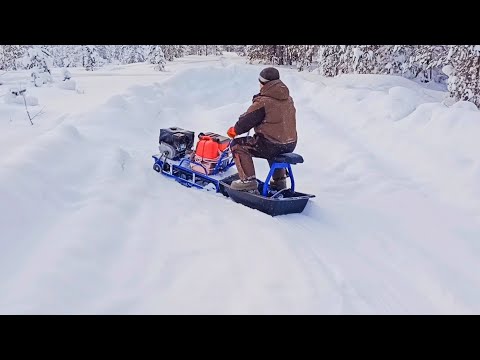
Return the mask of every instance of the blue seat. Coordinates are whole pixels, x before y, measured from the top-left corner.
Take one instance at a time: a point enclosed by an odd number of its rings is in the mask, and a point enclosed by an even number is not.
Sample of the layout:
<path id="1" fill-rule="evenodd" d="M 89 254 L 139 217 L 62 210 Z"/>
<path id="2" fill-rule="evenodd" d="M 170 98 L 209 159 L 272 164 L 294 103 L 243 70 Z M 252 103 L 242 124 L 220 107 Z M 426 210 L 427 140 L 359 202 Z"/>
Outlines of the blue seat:
<path id="1" fill-rule="evenodd" d="M 301 155 L 294 153 L 286 153 L 279 155 L 273 159 L 273 162 L 278 163 L 283 163 L 294 164 L 303 163 L 304 161 L 303 157 Z"/>
<path id="2" fill-rule="evenodd" d="M 291 166 L 299 163 L 303 163 L 305 161 L 301 155 L 293 153 L 285 153 L 280 155 L 279 155 L 272 159 L 272 164 L 271 166 L 265 182 L 263 186 L 262 193 L 263 196 L 267 196 L 269 188 L 269 182 L 272 177 L 275 170 L 278 169 L 286 169 L 291 183 L 291 191 L 294 192 L 295 190 L 295 183 Z"/>

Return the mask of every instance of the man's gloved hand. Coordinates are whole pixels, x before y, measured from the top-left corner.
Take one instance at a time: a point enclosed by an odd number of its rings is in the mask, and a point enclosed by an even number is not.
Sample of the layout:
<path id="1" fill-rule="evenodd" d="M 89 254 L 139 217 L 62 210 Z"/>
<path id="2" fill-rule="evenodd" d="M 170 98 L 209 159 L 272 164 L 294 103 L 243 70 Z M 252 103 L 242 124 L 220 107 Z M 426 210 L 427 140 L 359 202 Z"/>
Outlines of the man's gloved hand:
<path id="1" fill-rule="evenodd" d="M 227 132 L 227 135 L 231 138 L 235 138 L 237 135 L 234 127 L 233 126 L 229 128 Z"/>

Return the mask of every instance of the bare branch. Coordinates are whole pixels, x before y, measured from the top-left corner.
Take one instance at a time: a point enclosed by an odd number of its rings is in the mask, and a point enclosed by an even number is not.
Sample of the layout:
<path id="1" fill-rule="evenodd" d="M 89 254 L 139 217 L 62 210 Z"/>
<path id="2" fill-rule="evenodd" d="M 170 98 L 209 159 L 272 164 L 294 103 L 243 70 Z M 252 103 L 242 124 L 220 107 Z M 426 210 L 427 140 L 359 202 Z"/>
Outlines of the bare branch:
<path id="1" fill-rule="evenodd" d="M 24 93 L 22 93 L 22 98 L 23 96 L 26 111 L 32 126 L 34 125 L 31 117 L 29 113 L 27 105 L 26 100 Z"/>
<path id="2" fill-rule="evenodd" d="M 34 115 L 31 119 L 32 120 L 36 117 L 42 115 L 44 113 L 43 110 L 45 107 L 45 105 L 38 113 Z"/>

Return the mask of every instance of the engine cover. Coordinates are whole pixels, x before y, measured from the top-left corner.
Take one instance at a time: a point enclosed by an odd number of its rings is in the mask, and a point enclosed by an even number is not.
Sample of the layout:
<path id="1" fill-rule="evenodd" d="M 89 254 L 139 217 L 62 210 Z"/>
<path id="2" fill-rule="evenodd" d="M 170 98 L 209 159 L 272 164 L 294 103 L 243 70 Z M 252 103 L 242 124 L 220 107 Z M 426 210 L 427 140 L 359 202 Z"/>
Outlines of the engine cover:
<path id="1" fill-rule="evenodd" d="M 161 153 L 165 153 L 169 159 L 177 159 L 185 155 L 187 151 L 191 151 L 194 143 L 195 132 L 187 130 L 177 127 L 171 127 L 169 128 L 160 129 L 159 142 L 160 146 L 159 146 Z"/>

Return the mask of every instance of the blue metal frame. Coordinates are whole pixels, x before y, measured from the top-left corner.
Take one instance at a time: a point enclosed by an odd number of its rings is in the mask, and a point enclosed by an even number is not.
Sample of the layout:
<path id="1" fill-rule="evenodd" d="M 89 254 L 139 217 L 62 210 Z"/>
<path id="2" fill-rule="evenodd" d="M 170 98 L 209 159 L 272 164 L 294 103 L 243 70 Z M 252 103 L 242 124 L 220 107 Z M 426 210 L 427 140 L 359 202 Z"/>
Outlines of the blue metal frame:
<path id="1" fill-rule="evenodd" d="M 219 189 L 218 180 L 209 178 L 209 177 L 199 173 L 195 172 L 188 168 L 182 167 L 178 165 L 173 164 L 169 164 L 170 166 L 170 172 L 164 171 L 163 168 L 164 162 L 155 156 L 151 156 L 156 160 L 154 164 L 159 166 L 162 174 L 166 176 L 174 179 L 181 184 L 188 187 L 193 187 L 203 189 L 202 186 L 195 183 L 179 177 L 175 175 L 173 175 L 173 171 L 176 169 L 189 173 L 198 177 L 214 183 L 218 191 Z"/>
<path id="2" fill-rule="evenodd" d="M 175 170 L 185 173 L 191 174 L 193 179 L 199 178 L 215 185 L 216 189 L 216 192 L 220 192 L 220 180 L 214 179 L 208 176 L 208 171 L 203 164 L 193 161 L 188 158 L 183 158 L 178 165 L 169 163 L 170 168 L 169 172 L 162 170 L 165 162 L 161 160 L 162 156 L 158 157 L 153 154 L 152 158 L 155 159 L 154 168 L 156 164 L 159 166 L 162 174 L 166 176 L 174 179 L 181 184 L 188 187 L 194 187 L 202 190 L 204 187 L 195 183 L 196 182 L 184 179 L 173 174 L 174 170 Z M 262 192 L 262 196 L 267 197 L 270 188 L 269 183 L 275 170 L 280 169 L 287 169 L 291 184 L 291 191 L 295 192 L 295 182 L 292 169 L 291 168 L 291 164 L 284 162 L 274 162 L 271 167 L 263 186 Z M 221 155 L 215 166 L 211 175 L 216 175 L 220 172 L 227 170 L 235 164 L 233 157 L 227 163 L 225 157 L 230 149 L 230 145 Z M 193 170 L 189 167 L 185 167 L 183 163 L 199 165 L 204 169 L 205 173 L 203 174 Z"/>
<path id="3" fill-rule="evenodd" d="M 291 182 L 291 190 L 295 192 L 295 183 L 293 174 L 290 163 L 286 163 L 284 162 L 280 163 L 274 162 L 276 163 L 273 163 L 268 174 L 265 182 L 263 186 L 262 195 L 266 197 L 268 193 L 269 187 L 269 182 L 272 177 L 275 170 L 278 169 L 282 169 L 284 168 L 288 170 L 289 175 Z"/>
<path id="4" fill-rule="evenodd" d="M 229 168 L 234 165 L 233 157 L 225 166 L 223 158 L 226 156 L 227 152 L 228 151 L 224 151 L 221 155 L 215 166 L 211 175 L 216 175 L 221 171 L 225 171 Z M 201 166 L 205 171 L 205 174 L 201 174 L 203 175 L 207 175 L 208 177 L 208 171 L 204 165 L 200 163 L 191 160 L 187 158 L 183 158 L 180 162 L 178 166 L 183 168 L 182 166 L 184 162 Z"/>
<path id="5" fill-rule="evenodd" d="M 216 192 L 220 192 L 220 187 L 219 180 L 210 177 L 206 168 L 203 164 L 193 161 L 188 158 L 183 158 L 178 165 L 169 163 L 170 167 L 170 171 L 164 171 L 163 168 L 165 162 L 161 160 L 162 156 L 158 157 L 154 155 L 152 157 L 155 161 L 154 166 L 159 165 L 162 174 L 166 176 L 174 179 L 181 184 L 188 187 L 194 187 L 202 190 L 204 187 L 193 182 L 179 177 L 173 174 L 174 170 L 176 170 L 185 173 L 191 174 L 193 179 L 199 178 L 205 180 L 206 182 L 214 184 L 216 188 Z M 223 151 L 211 175 L 217 175 L 220 171 L 225 171 L 235 164 L 233 158 L 229 161 L 225 158 L 228 152 L 229 148 Z M 193 170 L 183 164 L 188 164 L 193 164 L 201 166 L 206 172 L 203 174 Z"/>
<path id="6" fill-rule="evenodd" d="M 189 181 L 178 177 L 174 175 L 163 170 L 163 162 L 161 161 L 159 161 L 155 163 L 160 165 L 162 170 L 161 172 L 166 176 L 172 178 L 183 185 L 189 187 L 193 187 L 197 188 L 202 189 L 203 187 L 197 184 L 193 183 Z M 183 169 L 182 167 L 182 170 L 189 170 L 187 169 Z"/>
<path id="7" fill-rule="evenodd" d="M 176 181 L 185 186 L 203 189 L 204 187 L 193 182 L 179 177 L 173 174 L 174 170 L 176 170 L 190 174 L 195 178 L 199 178 L 215 185 L 216 189 L 216 193 L 220 191 L 220 187 L 219 180 L 209 177 L 206 167 L 202 164 L 191 160 L 187 158 L 183 158 L 178 165 L 170 164 L 170 170 L 169 172 L 162 170 L 165 162 L 156 156 L 152 156 L 155 161 L 154 165 L 158 165 L 161 169 L 161 173 L 168 177 L 175 179 Z M 275 162 L 272 165 L 265 181 L 263 185 L 262 196 L 267 197 L 269 189 L 269 183 L 276 169 L 287 169 L 291 183 L 291 190 L 295 192 L 295 182 L 293 172 L 289 163 L 282 162 L 280 163 Z M 212 175 L 216 175 L 221 171 L 225 171 L 229 168 L 234 165 L 233 157 L 226 165 L 222 164 L 222 161 L 226 153 L 226 150 L 221 156 L 214 169 Z M 205 170 L 205 174 L 194 171 L 189 167 L 182 166 L 184 163 L 191 164 L 195 164 L 200 166 Z"/>
<path id="8" fill-rule="evenodd" d="M 183 169 L 188 169 L 182 166 L 184 162 L 187 162 L 189 164 L 193 164 L 201 166 L 204 169 L 205 173 L 204 175 L 208 175 L 208 171 L 204 165 L 200 163 L 193 161 L 187 158 L 183 158 L 178 165 L 178 167 L 181 167 Z M 191 170 L 190 168 L 189 170 Z"/>
<path id="9" fill-rule="evenodd" d="M 224 161 L 224 159 L 230 149 L 230 144 L 227 149 L 220 155 L 220 159 L 218 159 L 217 164 L 213 170 L 213 175 L 215 175 L 219 173 L 220 171 L 224 171 L 232 167 L 235 163 L 233 160 L 233 156 L 230 160 L 226 165 L 223 165 Z"/>

